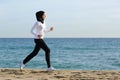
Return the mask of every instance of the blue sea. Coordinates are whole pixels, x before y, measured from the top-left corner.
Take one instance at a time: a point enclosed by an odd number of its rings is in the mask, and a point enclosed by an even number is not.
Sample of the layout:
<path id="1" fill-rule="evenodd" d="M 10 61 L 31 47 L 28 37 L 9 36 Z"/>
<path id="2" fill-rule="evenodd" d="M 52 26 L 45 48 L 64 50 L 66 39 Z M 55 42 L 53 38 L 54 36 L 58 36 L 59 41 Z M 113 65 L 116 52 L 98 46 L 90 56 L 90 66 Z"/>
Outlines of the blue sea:
<path id="1" fill-rule="evenodd" d="M 74 70 L 120 70 L 120 38 L 44 38 L 45 41 L 51 50 L 51 65 L 57 69 Z M 0 38 L 0 68 L 19 68 L 20 63 L 27 55 L 31 53 L 34 47 L 34 39 L 30 38 Z M 25 68 L 44 69 L 48 68 L 47 67 L 45 59 L 45 54 L 43 50 L 41 49 L 38 54 L 38 55 L 34 57 L 31 61 L 26 64 Z"/>

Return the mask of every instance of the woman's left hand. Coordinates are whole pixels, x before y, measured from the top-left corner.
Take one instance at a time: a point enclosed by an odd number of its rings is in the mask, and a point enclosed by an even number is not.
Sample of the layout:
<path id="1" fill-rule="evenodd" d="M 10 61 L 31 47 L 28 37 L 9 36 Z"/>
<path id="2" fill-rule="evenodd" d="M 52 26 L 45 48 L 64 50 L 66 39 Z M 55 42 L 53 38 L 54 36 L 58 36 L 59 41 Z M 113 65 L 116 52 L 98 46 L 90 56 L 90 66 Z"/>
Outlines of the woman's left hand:
<path id="1" fill-rule="evenodd" d="M 50 31 L 53 31 L 53 27 L 52 28 L 51 26 Z"/>

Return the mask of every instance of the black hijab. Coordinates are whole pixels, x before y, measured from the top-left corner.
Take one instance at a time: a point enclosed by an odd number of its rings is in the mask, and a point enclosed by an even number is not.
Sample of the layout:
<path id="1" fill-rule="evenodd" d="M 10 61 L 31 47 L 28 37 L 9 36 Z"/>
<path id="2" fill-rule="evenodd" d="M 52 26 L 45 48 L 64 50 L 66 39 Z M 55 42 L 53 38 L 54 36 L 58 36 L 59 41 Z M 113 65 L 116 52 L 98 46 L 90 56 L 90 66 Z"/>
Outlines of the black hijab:
<path id="1" fill-rule="evenodd" d="M 44 19 L 42 17 L 45 12 L 43 11 L 39 11 L 37 12 L 36 13 L 36 17 L 37 21 L 42 22 L 40 23 L 44 23 Z"/>

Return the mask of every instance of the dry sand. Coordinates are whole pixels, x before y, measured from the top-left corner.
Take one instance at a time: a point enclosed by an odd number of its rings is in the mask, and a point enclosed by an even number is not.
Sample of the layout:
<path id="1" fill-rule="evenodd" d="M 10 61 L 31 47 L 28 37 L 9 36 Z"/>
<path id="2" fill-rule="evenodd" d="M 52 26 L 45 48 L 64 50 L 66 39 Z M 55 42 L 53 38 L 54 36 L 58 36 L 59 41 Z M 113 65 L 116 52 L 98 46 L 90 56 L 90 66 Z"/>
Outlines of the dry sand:
<path id="1" fill-rule="evenodd" d="M 62 70 L 50 71 L 35 69 L 26 69 L 22 71 L 21 71 L 18 69 L 0 69 L 0 80 L 120 80 L 120 71 L 103 71 L 87 70 Z"/>

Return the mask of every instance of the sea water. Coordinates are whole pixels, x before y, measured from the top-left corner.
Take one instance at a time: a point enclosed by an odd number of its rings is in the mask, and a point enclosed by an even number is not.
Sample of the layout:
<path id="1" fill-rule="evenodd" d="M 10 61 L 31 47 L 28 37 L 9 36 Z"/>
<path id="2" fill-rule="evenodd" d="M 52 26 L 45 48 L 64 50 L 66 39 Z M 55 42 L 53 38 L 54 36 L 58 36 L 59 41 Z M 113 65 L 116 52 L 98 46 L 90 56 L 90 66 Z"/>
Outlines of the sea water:
<path id="1" fill-rule="evenodd" d="M 50 56 L 51 54 L 51 65 L 57 69 L 77 70 L 120 70 L 120 38 L 46 38 L 44 39 L 51 51 Z M 35 45 L 34 40 L 35 39 L 29 38 L 0 38 L 0 68 L 19 68 L 20 62 L 28 55 L 33 51 Z M 45 52 L 41 49 L 38 54 L 37 56 L 36 56 L 25 65 L 25 68 L 42 69 L 46 69 L 47 67 L 47 66 L 45 58 Z"/>

